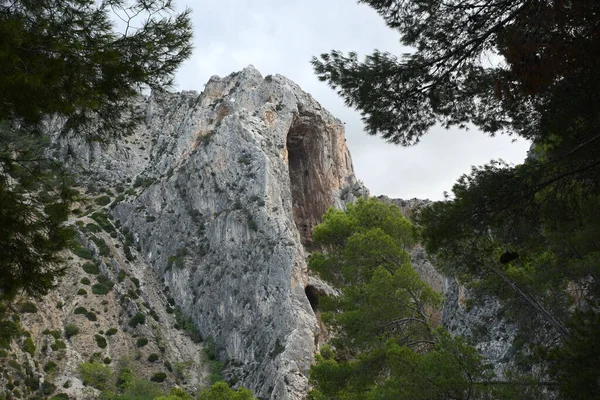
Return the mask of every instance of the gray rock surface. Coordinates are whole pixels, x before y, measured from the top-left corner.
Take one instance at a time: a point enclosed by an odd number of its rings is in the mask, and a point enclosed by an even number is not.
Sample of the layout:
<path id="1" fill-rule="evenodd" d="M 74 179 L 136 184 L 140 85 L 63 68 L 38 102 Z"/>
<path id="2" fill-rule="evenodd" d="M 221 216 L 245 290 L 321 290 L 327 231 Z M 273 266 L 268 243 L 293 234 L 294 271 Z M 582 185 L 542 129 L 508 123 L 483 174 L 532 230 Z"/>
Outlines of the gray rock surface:
<path id="1" fill-rule="evenodd" d="M 350 155 L 345 144 L 343 124 L 291 81 L 280 75 L 263 77 L 251 66 L 224 78 L 212 76 L 203 92 L 159 93 L 140 99 L 136 107 L 146 121 L 131 135 L 120 138 L 108 146 L 90 145 L 81 140 L 56 139 L 55 155 L 88 175 L 81 183 L 91 189 L 135 186 L 120 197 L 112 208 L 122 227 L 133 235 L 134 245 L 163 281 L 175 301 L 192 320 L 204 338 L 211 337 L 217 345 L 219 358 L 226 362 L 225 376 L 251 389 L 262 399 L 303 399 L 307 390 L 307 374 L 312 362 L 320 328 L 305 291 L 309 283 L 305 249 L 311 246 L 311 231 L 329 206 L 339 206 L 369 192 L 355 179 Z M 59 121 L 50 121 L 49 130 L 55 130 Z"/>

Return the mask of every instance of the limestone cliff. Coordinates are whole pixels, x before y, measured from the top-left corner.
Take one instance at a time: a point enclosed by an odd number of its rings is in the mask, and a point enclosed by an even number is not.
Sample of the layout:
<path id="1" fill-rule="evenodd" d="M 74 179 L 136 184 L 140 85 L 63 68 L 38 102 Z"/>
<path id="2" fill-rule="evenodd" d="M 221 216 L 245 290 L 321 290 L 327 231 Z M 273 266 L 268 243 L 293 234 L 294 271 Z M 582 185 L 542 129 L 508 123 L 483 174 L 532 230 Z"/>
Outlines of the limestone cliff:
<path id="1" fill-rule="evenodd" d="M 305 246 L 310 247 L 312 229 L 329 206 L 340 206 L 367 191 L 355 179 L 350 156 L 345 144 L 343 125 L 293 82 L 280 75 L 263 77 L 252 66 L 224 78 L 212 77 L 202 93 L 156 93 L 140 100 L 136 107 L 144 122 L 133 135 L 121 138 L 105 147 L 57 138 L 55 155 L 83 173 L 83 186 L 132 187 L 118 198 L 111 209 L 123 230 L 133 235 L 133 246 L 164 283 L 164 288 L 192 321 L 204 338 L 211 338 L 217 345 L 219 358 L 226 362 L 225 373 L 230 380 L 250 388 L 261 398 L 282 399 L 301 399 L 307 390 L 307 375 L 321 331 L 306 294 L 308 283 Z M 56 129 L 57 121 L 51 121 L 49 130 Z"/>

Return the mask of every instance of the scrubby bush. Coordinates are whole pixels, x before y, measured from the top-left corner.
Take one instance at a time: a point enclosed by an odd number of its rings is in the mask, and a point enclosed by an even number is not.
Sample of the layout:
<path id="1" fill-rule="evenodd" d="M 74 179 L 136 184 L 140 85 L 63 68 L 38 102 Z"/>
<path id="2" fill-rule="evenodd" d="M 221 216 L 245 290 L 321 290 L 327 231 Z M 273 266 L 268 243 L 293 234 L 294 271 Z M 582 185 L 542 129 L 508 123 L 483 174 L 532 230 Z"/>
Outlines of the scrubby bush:
<path id="1" fill-rule="evenodd" d="M 55 340 L 55 343 L 51 345 L 51 349 L 54 351 L 56 351 L 62 349 L 66 349 L 66 343 L 61 340 Z"/>
<path id="2" fill-rule="evenodd" d="M 72 250 L 73 253 L 79 257 L 85 259 L 92 260 L 93 256 L 90 250 L 84 247 L 80 246 L 73 249 Z"/>
<path id="3" fill-rule="evenodd" d="M 102 212 L 96 212 L 90 215 L 90 217 L 105 231 L 109 233 L 110 233 L 116 230 L 115 229 L 111 222 L 108 219 L 108 217 L 106 213 Z"/>
<path id="4" fill-rule="evenodd" d="M 92 223 L 88 223 L 85 227 L 85 228 L 88 232 L 95 233 L 102 231 L 102 229 L 96 224 Z"/>
<path id="5" fill-rule="evenodd" d="M 57 365 L 56 363 L 52 361 L 48 361 L 44 366 L 44 371 L 47 373 L 51 373 L 56 369 Z"/>
<path id="6" fill-rule="evenodd" d="M 104 206 L 110 203 L 111 199 L 110 196 L 106 195 L 105 195 L 97 197 L 94 201 L 97 204 L 101 206 Z"/>
<path id="7" fill-rule="evenodd" d="M 83 384 L 87 386 L 91 386 L 100 390 L 106 390 L 109 382 L 111 378 L 111 372 L 110 368 L 104 365 L 97 363 L 83 363 L 79 365 L 78 369 L 83 381 Z"/>
<path id="8" fill-rule="evenodd" d="M 106 243 L 104 239 L 93 236 L 92 239 L 98 248 L 99 252 L 101 256 L 109 256 L 110 254 L 110 249 Z"/>
<path id="9" fill-rule="evenodd" d="M 87 295 L 88 293 L 85 289 L 81 288 L 80 288 L 77 293 L 79 295 Z"/>
<path id="10" fill-rule="evenodd" d="M 90 279 L 86 277 L 84 277 L 80 280 L 80 284 L 81 283 L 85 285 L 90 285 L 91 283 Z"/>
<path id="11" fill-rule="evenodd" d="M 114 328 L 110 328 L 106 331 L 105 335 L 107 336 L 111 336 L 117 333 L 117 328 L 112 327 Z"/>
<path id="12" fill-rule="evenodd" d="M 249 400 L 254 400 L 256 399 L 252 394 L 251 390 L 241 387 L 236 391 L 232 389 L 224 382 L 217 382 L 210 387 L 210 389 L 204 389 L 199 395 L 198 399 L 201 400 L 224 399 Z"/>
<path id="13" fill-rule="evenodd" d="M 129 320 L 128 324 L 133 328 L 140 324 L 145 324 L 146 320 L 146 318 L 145 314 L 139 312 Z"/>
<path id="14" fill-rule="evenodd" d="M 58 330 L 53 330 L 45 329 L 42 333 L 46 335 L 50 335 L 54 337 L 55 339 L 59 339 L 61 335 L 60 331 Z"/>
<path id="15" fill-rule="evenodd" d="M 29 376 L 24 379 L 25 386 L 31 390 L 31 391 L 35 391 L 39 389 L 40 385 L 39 384 L 39 378 L 33 377 L 34 376 Z"/>
<path id="16" fill-rule="evenodd" d="M 96 264 L 90 262 L 86 262 L 86 263 L 82 265 L 82 269 L 87 273 L 90 274 L 97 275 L 100 273 L 99 268 Z"/>
<path id="17" fill-rule="evenodd" d="M 34 343 L 31 337 L 27 337 L 24 342 L 23 346 L 23 350 L 28 353 L 32 356 L 34 356 L 36 348 Z"/>
<path id="18" fill-rule="evenodd" d="M 105 357 L 103 360 L 104 364 L 108 365 L 112 363 L 112 359 L 109 357 Z"/>
<path id="19" fill-rule="evenodd" d="M 99 348 L 103 349 L 107 347 L 107 343 L 106 338 L 101 335 L 97 334 L 94 337 L 97 344 Z"/>
<path id="20" fill-rule="evenodd" d="M 75 307 L 74 314 L 86 314 L 88 312 L 86 308 L 82 306 Z"/>
<path id="21" fill-rule="evenodd" d="M 97 321 L 97 317 L 95 313 L 91 311 L 89 311 L 85 314 L 87 319 L 91 321 Z"/>
<path id="22" fill-rule="evenodd" d="M 167 376 L 166 373 L 162 372 L 156 372 L 151 378 L 150 377 L 151 381 L 159 383 L 164 382 Z"/>
<path id="23" fill-rule="evenodd" d="M 148 339 L 146 338 L 138 338 L 136 342 L 136 346 L 139 348 L 139 347 L 143 347 L 147 345 L 148 343 Z"/>
<path id="24" fill-rule="evenodd" d="M 153 353 L 148 356 L 148 361 L 150 362 L 154 362 L 158 360 L 159 359 L 159 355 L 155 353 Z"/>
<path id="25" fill-rule="evenodd" d="M 20 313 L 37 313 L 38 311 L 37 307 L 34 303 L 30 301 L 25 301 L 27 302 L 20 303 L 18 307 Z"/>
<path id="26" fill-rule="evenodd" d="M 72 324 L 67 324 L 65 327 L 65 336 L 68 338 L 70 338 L 78 334 L 80 330 L 79 329 L 77 325 L 70 323 Z"/>
<path id="27" fill-rule="evenodd" d="M 102 283 L 97 283 L 92 286 L 92 293 L 96 295 L 105 295 L 109 293 L 112 288 L 111 286 L 107 286 L 106 284 Z"/>

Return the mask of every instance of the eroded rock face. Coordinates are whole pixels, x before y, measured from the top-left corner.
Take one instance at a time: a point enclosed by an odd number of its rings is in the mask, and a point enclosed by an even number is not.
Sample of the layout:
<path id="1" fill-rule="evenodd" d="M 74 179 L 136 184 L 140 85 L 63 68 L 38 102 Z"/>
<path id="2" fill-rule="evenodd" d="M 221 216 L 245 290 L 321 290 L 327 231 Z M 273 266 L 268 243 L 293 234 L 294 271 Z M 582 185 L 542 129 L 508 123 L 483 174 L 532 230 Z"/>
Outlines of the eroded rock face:
<path id="1" fill-rule="evenodd" d="M 72 154 L 84 154 L 75 161 L 94 176 L 89 182 L 137 186 L 135 198 L 128 197 L 114 208 L 114 214 L 123 226 L 133 232 L 136 247 L 168 287 L 176 302 L 192 320 L 204 337 L 212 337 L 216 343 L 220 358 L 226 362 L 226 376 L 253 390 L 260 398 L 283 399 L 303 399 L 307 390 L 307 377 L 320 329 L 305 290 L 308 284 L 305 247 L 311 245 L 311 231 L 329 206 L 341 206 L 367 191 L 355 180 L 350 156 L 345 144 L 343 125 L 293 82 L 279 75 L 264 78 L 252 66 L 225 78 L 212 77 L 203 92 L 157 93 L 140 101 L 138 111 L 145 114 L 145 123 L 135 134 L 104 148 L 69 141 L 58 146 L 61 157 L 73 165 Z"/>

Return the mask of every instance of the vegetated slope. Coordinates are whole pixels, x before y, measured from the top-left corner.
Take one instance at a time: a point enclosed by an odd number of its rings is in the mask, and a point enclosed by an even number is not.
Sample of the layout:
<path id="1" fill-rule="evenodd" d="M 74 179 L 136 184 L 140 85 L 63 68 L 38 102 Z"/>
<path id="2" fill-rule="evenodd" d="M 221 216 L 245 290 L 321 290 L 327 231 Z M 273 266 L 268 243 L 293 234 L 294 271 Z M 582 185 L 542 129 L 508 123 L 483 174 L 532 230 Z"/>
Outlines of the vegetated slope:
<path id="1" fill-rule="evenodd" d="M 76 240 L 66 258 L 67 272 L 54 290 L 40 301 L 22 299 L 14 318 L 20 318 L 22 334 L 7 351 L 0 351 L 2 369 L 0 394 L 8 398 L 26 396 L 50 397 L 63 393 L 74 399 L 90 399 L 99 397 L 99 390 L 85 385 L 78 369 L 80 364 L 89 362 L 107 366 L 116 373 L 122 368 L 129 368 L 140 378 L 162 382 L 164 387 L 179 385 L 191 391 L 208 384 L 210 379 L 207 360 L 198 339 L 183 329 L 183 319 L 157 277 L 134 249 L 128 249 L 128 258 L 123 251 L 131 241 L 130 236 L 118 231 L 108 217 L 111 208 L 99 206 L 114 193 L 102 187 L 102 193 L 87 205 L 75 210 L 78 216 L 69 221 L 76 232 Z M 160 380 L 161 373 L 165 373 L 165 380 Z"/>

